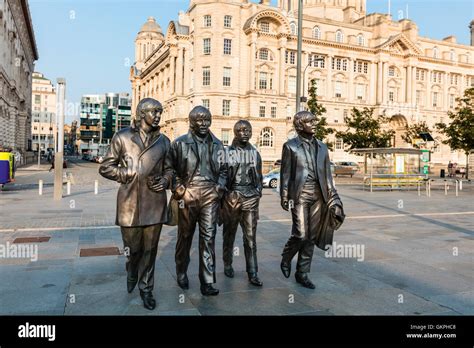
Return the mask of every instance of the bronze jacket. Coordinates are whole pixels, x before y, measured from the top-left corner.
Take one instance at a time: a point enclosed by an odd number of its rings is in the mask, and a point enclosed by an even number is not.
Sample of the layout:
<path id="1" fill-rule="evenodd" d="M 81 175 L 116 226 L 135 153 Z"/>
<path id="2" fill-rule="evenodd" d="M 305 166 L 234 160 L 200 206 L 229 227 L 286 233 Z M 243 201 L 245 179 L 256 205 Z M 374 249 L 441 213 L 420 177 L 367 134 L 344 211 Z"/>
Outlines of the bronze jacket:
<path id="1" fill-rule="evenodd" d="M 166 176 L 170 180 L 172 176 L 164 174 L 164 167 L 165 159 L 170 147 L 170 140 L 158 131 L 154 133 L 148 147 L 144 146 L 139 134 L 138 127 L 133 126 L 120 130 L 113 138 L 109 150 L 98 172 L 104 177 L 121 183 L 117 198 L 117 207 L 116 224 L 125 227 L 134 227 L 154 225 L 167 222 L 167 196 L 165 190 L 157 193 L 148 188 L 148 178 Z M 126 183 L 129 178 L 132 178 L 130 182 Z"/>
<path id="2" fill-rule="evenodd" d="M 283 145 L 281 165 L 280 176 L 280 194 L 281 198 L 297 201 L 301 193 L 309 172 L 305 168 L 306 158 L 302 142 L 298 136 L 289 140 Z M 336 193 L 330 166 L 330 161 L 327 146 L 317 139 L 318 148 L 317 159 L 316 163 L 319 182 L 323 198 L 325 203 Z"/>
<path id="3" fill-rule="evenodd" d="M 261 195 L 263 188 L 262 163 L 261 156 L 255 147 L 249 144 L 247 146 L 244 151 L 240 152 L 237 150 L 237 145 L 232 144 L 231 146 L 227 147 L 226 151 L 228 172 L 228 177 L 227 188 L 230 192 L 237 178 L 239 171 L 240 164 L 244 161 L 248 162 L 254 162 L 250 167 L 250 177 L 253 184 L 257 190 Z M 242 153 L 247 157 L 245 158 L 238 158 L 239 153 Z M 251 158 L 246 158 L 248 157 L 253 157 Z"/>
<path id="4" fill-rule="evenodd" d="M 173 173 L 175 180 L 172 190 L 174 190 L 178 184 L 187 187 L 189 183 L 195 175 L 199 161 L 199 152 L 190 130 L 187 134 L 181 136 L 174 140 L 167 155 L 165 165 L 165 169 L 167 173 Z M 212 141 L 209 145 L 211 170 L 213 174 L 214 181 L 223 188 L 226 186 L 227 178 L 227 166 L 225 162 L 225 151 L 222 143 L 210 132 Z"/>

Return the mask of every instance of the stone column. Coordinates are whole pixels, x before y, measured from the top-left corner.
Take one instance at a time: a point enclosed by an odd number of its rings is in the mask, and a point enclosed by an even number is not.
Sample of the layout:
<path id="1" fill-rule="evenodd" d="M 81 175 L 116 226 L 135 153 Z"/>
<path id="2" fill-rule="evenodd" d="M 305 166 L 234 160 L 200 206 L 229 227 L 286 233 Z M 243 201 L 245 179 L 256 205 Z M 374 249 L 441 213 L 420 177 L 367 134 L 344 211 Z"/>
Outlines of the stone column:
<path id="1" fill-rule="evenodd" d="M 285 93 L 286 63 L 285 64 L 286 45 L 287 41 L 286 37 L 280 39 L 279 42 L 280 57 L 279 58 L 280 62 L 279 63 L 279 77 L 278 75 L 279 93 L 280 95 L 284 95 Z"/>
<path id="2" fill-rule="evenodd" d="M 332 87 L 332 61 L 334 57 L 333 55 L 328 55 L 327 70 L 327 80 L 326 85 L 327 91 L 326 95 L 329 100 L 333 99 L 335 95 L 333 90 Z"/>
<path id="3" fill-rule="evenodd" d="M 174 95 L 175 93 L 175 68 L 176 70 L 175 61 L 175 57 L 176 56 L 172 55 L 170 57 L 170 96 Z"/>
<path id="4" fill-rule="evenodd" d="M 443 110 L 448 110 L 448 108 L 449 100 L 448 95 L 449 77 L 447 72 L 443 73 L 443 83 L 444 83 L 442 91 L 443 95 L 441 98 L 443 105 L 442 104 Z"/>
<path id="5" fill-rule="evenodd" d="M 249 86 L 249 90 L 252 91 L 256 89 L 255 86 L 255 74 L 256 58 L 255 60 L 256 54 L 256 42 L 257 36 L 256 38 L 256 33 L 252 33 L 251 41 L 250 46 L 250 65 Z"/>
<path id="6" fill-rule="evenodd" d="M 383 104 L 386 104 L 388 99 L 388 88 L 387 83 L 388 85 L 388 78 L 387 80 L 388 74 L 388 64 L 389 63 L 385 62 L 383 64 L 383 72 L 382 99 Z"/>
<path id="7" fill-rule="evenodd" d="M 189 49 L 184 49 L 183 75 L 184 73 L 183 80 L 184 85 L 183 94 L 187 94 L 189 93 L 190 85 L 190 74 L 189 53 Z M 212 81 L 216 82 L 217 81 L 216 76 L 217 72 L 211 70 L 211 84 L 212 86 Z M 213 76 L 214 73 L 214 78 Z"/>
<path id="8" fill-rule="evenodd" d="M 412 76 L 412 71 L 414 68 L 410 66 L 408 66 L 407 65 L 405 75 L 406 73 L 406 94 L 405 99 L 406 103 L 411 104 L 412 102 L 412 87 L 413 83 Z"/>
<path id="9" fill-rule="evenodd" d="M 382 104 L 383 102 L 383 62 L 379 61 L 377 64 L 377 104 Z"/>
<path id="10" fill-rule="evenodd" d="M 370 74 L 369 89 L 370 94 L 368 98 L 367 99 L 369 103 L 373 105 L 377 103 L 377 92 L 376 88 L 377 84 L 377 67 L 376 63 L 372 62 L 370 64 L 370 71 L 369 69 Z"/>
<path id="11" fill-rule="evenodd" d="M 355 100 L 355 89 L 356 87 L 354 83 L 354 64 L 356 63 L 354 59 L 349 57 L 348 62 L 349 75 L 348 94 L 348 101 L 350 102 L 354 102 Z"/>
<path id="12" fill-rule="evenodd" d="M 183 48 L 179 46 L 178 50 L 178 54 L 176 68 L 177 69 L 176 76 L 176 95 L 179 96 L 183 94 L 183 66 L 184 62 L 183 61 Z"/>
<path id="13" fill-rule="evenodd" d="M 432 85 L 431 87 L 432 82 L 432 78 L 431 75 L 432 71 L 431 70 L 427 70 L 426 83 L 427 88 L 426 89 L 426 101 L 425 108 L 430 109 L 432 109 L 431 100 L 431 93 Z"/>

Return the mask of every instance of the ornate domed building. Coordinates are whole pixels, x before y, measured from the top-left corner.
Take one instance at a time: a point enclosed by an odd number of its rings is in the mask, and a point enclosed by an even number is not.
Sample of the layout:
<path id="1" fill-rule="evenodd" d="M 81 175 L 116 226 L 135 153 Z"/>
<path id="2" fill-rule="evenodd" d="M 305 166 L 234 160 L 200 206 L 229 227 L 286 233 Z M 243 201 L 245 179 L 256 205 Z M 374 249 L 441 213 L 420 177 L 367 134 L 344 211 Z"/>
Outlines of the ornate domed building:
<path id="1" fill-rule="evenodd" d="M 267 0 L 256 3 L 246 0 L 191 0 L 187 11 L 179 13 L 178 20 L 169 23 L 164 37 L 155 21 L 150 18 L 139 32 L 136 42 L 136 62 L 131 71 L 134 110 L 139 100 L 145 97 L 155 97 L 164 104 L 163 130 L 172 140 L 188 130 L 188 113 L 195 105 L 205 105 L 213 115 L 212 131 L 225 143 L 230 144 L 233 137 L 232 127 L 238 119 L 248 119 L 253 125 L 253 143 L 259 148 L 267 170 L 280 157 L 283 143 L 293 135 L 292 117 L 295 112 L 296 85 L 297 9 L 298 0 L 280 0 L 275 7 Z M 394 139 L 394 146 L 408 146 L 400 136 L 406 125 L 424 121 L 431 127 L 438 122 L 448 121 L 447 112 L 456 106 L 455 99 L 467 88 L 474 85 L 474 46 L 460 45 L 452 35 L 440 40 L 419 36 L 417 24 L 407 18 L 395 20 L 388 14 L 366 14 L 366 0 L 305 0 L 304 4 L 303 33 L 304 96 L 312 80 L 317 85 L 319 101 L 326 107 L 329 126 L 341 130 L 345 129 L 344 118 L 353 107 L 374 107 L 375 113 L 393 117 L 391 126 L 397 133 Z M 464 155 L 451 151 L 447 145 L 442 144 L 440 134 L 432 134 L 437 141 L 432 158 L 433 163 L 465 162 Z M 332 160 L 354 160 L 345 150 L 342 140 L 333 137 L 328 140 L 335 143 Z M 315 61 L 313 57 L 320 57 L 323 61 Z"/>

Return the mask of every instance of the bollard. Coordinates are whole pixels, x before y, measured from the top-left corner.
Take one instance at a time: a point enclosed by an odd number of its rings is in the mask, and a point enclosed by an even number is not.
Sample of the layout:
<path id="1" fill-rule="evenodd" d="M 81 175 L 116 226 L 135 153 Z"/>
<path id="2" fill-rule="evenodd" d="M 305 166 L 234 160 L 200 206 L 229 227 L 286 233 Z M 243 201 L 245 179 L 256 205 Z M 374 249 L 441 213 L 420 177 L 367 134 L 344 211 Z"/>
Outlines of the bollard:
<path id="1" fill-rule="evenodd" d="M 428 197 L 431 197 L 431 180 L 429 180 L 428 183 Z"/>
<path id="2" fill-rule="evenodd" d="M 43 180 L 39 180 L 39 195 L 41 196 L 43 193 Z"/>
<path id="3" fill-rule="evenodd" d="M 462 178 L 459 182 L 459 190 L 462 191 Z"/>
<path id="4" fill-rule="evenodd" d="M 456 181 L 456 196 L 458 196 L 458 187 L 459 183 L 460 182 Z"/>
<path id="5" fill-rule="evenodd" d="M 447 183 L 445 180 L 445 195 L 447 195 L 447 190 L 448 188 Z"/>
<path id="6" fill-rule="evenodd" d="M 421 195 L 420 190 L 420 183 L 418 180 L 417 184 L 418 188 L 417 186 L 418 194 L 419 197 Z"/>
<path id="7" fill-rule="evenodd" d="M 69 181 L 67 181 L 67 195 L 70 195 L 71 193 L 71 182 Z"/>
<path id="8" fill-rule="evenodd" d="M 97 195 L 98 193 L 98 180 L 95 180 L 94 187 L 94 194 Z"/>

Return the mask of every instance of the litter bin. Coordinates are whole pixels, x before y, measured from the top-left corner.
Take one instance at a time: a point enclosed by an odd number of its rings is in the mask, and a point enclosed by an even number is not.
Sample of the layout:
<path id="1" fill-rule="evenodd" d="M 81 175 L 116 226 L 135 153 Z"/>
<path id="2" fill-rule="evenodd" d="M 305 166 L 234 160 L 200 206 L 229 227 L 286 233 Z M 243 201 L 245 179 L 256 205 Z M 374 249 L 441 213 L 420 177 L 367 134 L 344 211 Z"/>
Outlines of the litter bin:
<path id="1" fill-rule="evenodd" d="M 445 169 L 441 169 L 440 172 L 440 178 L 445 178 Z"/>

